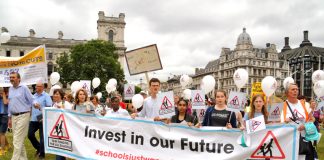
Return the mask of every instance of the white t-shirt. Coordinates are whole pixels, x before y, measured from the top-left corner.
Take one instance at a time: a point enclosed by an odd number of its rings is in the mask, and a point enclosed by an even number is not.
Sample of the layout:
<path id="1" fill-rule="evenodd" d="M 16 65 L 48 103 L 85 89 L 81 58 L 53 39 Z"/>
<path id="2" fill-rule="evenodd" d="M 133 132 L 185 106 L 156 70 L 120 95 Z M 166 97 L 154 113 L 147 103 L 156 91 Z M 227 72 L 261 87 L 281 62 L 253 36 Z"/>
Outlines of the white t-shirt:
<path id="1" fill-rule="evenodd" d="M 300 100 L 298 100 L 298 103 L 293 104 L 288 101 L 287 101 L 291 108 L 295 116 L 299 122 L 305 122 L 306 113 L 305 112 Z M 286 118 L 292 117 L 290 118 L 294 118 L 293 117 L 290 110 L 287 105 Z M 309 104 L 310 103 L 305 103 L 305 106 L 308 113 L 307 113 L 308 115 L 311 111 Z M 285 120 L 283 115 L 282 113 L 281 120 L 283 123 Z M 286 103 L 285 101 L 284 103 Z M 292 123 L 294 123 L 293 121 Z"/>
<path id="2" fill-rule="evenodd" d="M 144 101 L 143 107 L 142 111 L 137 115 L 140 117 L 149 118 L 153 118 L 159 116 L 159 109 L 157 97 L 154 100 L 151 96 L 147 98 Z"/>
<path id="3" fill-rule="evenodd" d="M 116 112 L 112 109 L 107 110 L 105 116 L 110 116 L 119 117 L 123 117 L 128 116 L 129 117 L 130 116 L 127 110 L 123 109 L 120 107 Z"/>

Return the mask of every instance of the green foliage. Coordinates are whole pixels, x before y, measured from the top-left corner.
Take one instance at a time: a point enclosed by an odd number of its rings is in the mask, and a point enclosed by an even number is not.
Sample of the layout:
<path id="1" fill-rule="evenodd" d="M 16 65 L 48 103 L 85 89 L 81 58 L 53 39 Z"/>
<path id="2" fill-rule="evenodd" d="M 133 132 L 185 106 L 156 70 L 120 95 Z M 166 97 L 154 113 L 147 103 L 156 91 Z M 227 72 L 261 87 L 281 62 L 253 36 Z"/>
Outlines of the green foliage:
<path id="1" fill-rule="evenodd" d="M 142 90 L 140 87 L 136 86 L 135 87 L 135 94 L 137 94 L 141 92 Z"/>
<path id="2" fill-rule="evenodd" d="M 124 74 L 120 64 L 118 61 L 118 55 L 116 52 L 116 48 L 114 44 L 110 42 L 98 40 L 91 40 L 84 44 L 80 44 L 75 46 L 71 48 L 71 55 L 66 54 L 56 60 L 59 67 L 57 70 L 61 77 L 60 81 L 64 84 L 69 83 L 70 85 L 73 81 L 80 80 L 91 80 L 95 77 L 100 78 L 102 84 L 94 91 L 105 91 L 105 85 L 110 78 L 114 78 L 118 81 L 118 85 L 124 83 Z"/>

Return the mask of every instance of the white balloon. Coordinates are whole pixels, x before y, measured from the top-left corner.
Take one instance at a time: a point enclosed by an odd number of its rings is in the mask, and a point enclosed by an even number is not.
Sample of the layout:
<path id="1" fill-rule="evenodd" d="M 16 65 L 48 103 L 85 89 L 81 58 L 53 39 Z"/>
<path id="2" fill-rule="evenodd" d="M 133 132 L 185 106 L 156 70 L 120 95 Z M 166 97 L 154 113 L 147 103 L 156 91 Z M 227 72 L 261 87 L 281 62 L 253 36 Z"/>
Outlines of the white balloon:
<path id="1" fill-rule="evenodd" d="M 58 72 L 55 72 L 51 73 L 50 77 L 50 81 L 52 85 L 54 85 L 59 81 L 60 77 L 59 73 Z"/>
<path id="2" fill-rule="evenodd" d="M 62 88 L 58 85 L 55 85 L 51 87 L 49 94 L 51 96 L 53 96 L 53 93 L 55 89 L 60 89 Z"/>
<path id="3" fill-rule="evenodd" d="M 142 95 L 138 94 L 137 94 L 133 96 L 132 99 L 132 104 L 136 109 L 141 107 L 143 105 L 144 99 Z"/>
<path id="4" fill-rule="evenodd" d="M 100 100 L 102 96 L 102 93 L 100 92 L 99 91 L 96 95 L 98 98 Z"/>
<path id="5" fill-rule="evenodd" d="M 71 85 L 71 91 L 75 93 L 80 89 L 82 88 L 82 84 L 78 81 L 74 81 Z"/>
<path id="6" fill-rule="evenodd" d="M 111 86 L 115 86 L 116 88 L 117 84 L 117 80 L 115 78 L 111 78 L 110 80 L 109 78 L 108 85 Z"/>
<path id="7" fill-rule="evenodd" d="M 237 88 L 242 88 L 248 81 L 248 72 L 244 69 L 240 68 L 236 70 L 233 75 L 234 83 L 236 84 Z"/>
<path id="8" fill-rule="evenodd" d="M 4 33 L 0 33 L 0 43 L 7 43 L 10 39 L 11 38 L 9 33 L 7 32 L 2 32 Z"/>
<path id="9" fill-rule="evenodd" d="M 106 86 L 106 90 L 108 93 L 108 94 L 116 90 L 116 86 L 107 84 Z"/>
<path id="10" fill-rule="evenodd" d="M 216 82 L 213 76 L 209 75 L 208 75 L 204 77 L 201 82 L 201 86 L 200 84 L 202 90 L 203 90 L 205 94 L 207 94 L 213 90 L 215 86 Z"/>
<path id="11" fill-rule="evenodd" d="M 312 77 L 312 81 L 314 84 L 318 81 L 320 80 L 324 80 L 324 71 L 322 70 L 315 70 L 317 71 L 313 72 Z"/>
<path id="12" fill-rule="evenodd" d="M 266 96 L 269 97 L 276 91 L 278 85 L 276 79 L 274 77 L 270 76 L 267 76 L 262 80 L 261 85 L 262 89 Z"/>
<path id="13" fill-rule="evenodd" d="M 286 77 L 283 82 L 283 87 L 286 89 L 287 88 L 289 84 L 294 83 L 294 79 L 291 77 Z"/>
<path id="14" fill-rule="evenodd" d="M 100 84 L 101 83 L 100 79 L 96 77 L 96 79 L 95 77 L 92 81 L 92 84 L 93 88 L 97 88 Z"/>
<path id="15" fill-rule="evenodd" d="M 190 89 L 186 89 L 183 91 L 183 95 L 184 99 L 185 99 L 189 100 L 191 97 L 191 90 Z"/>
<path id="16" fill-rule="evenodd" d="M 185 74 L 181 76 L 180 79 L 180 83 L 182 87 L 184 87 L 188 85 L 190 81 L 190 77 L 187 75 Z"/>
<path id="17" fill-rule="evenodd" d="M 314 93 L 315 93 L 317 97 L 323 97 L 324 95 L 324 80 L 321 80 L 317 81 L 314 85 Z"/>

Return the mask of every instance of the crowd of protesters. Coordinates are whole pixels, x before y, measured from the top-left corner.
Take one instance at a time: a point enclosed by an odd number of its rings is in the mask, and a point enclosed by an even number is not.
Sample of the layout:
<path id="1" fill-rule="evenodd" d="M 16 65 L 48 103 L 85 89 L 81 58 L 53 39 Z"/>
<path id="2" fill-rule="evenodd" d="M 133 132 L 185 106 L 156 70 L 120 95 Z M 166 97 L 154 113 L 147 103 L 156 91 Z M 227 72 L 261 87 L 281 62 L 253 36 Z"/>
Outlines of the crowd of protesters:
<path id="1" fill-rule="evenodd" d="M 222 90 L 215 91 L 214 97 L 206 99 L 206 104 L 207 108 L 203 119 L 199 120 L 196 111 L 192 110 L 190 100 L 184 98 L 178 95 L 174 96 L 175 115 L 169 118 L 165 118 L 159 117 L 158 94 L 160 90 L 160 81 L 156 78 L 152 78 L 149 82 L 149 95 L 145 92 L 140 92 L 144 99 L 143 107 L 135 108 L 130 104 L 124 103 L 120 94 L 114 94 L 107 98 L 105 102 L 101 103 L 99 98 L 96 96 L 89 97 L 87 91 L 83 89 L 79 89 L 73 98 L 72 94 L 67 94 L 61 89 L 55 89 L 51 96 L 45 92 L 45 85 L 41 82 L 36 83 L 36 91 L 33 95 L 28 88 L 20 83 L 20 74 L 11 72 L 10 77 L 11 87 L 4 87 L 0 92 L 0 157 L 11 150 L 13 153 L 12 160 L 23 160 L 27 159 L 24 140 L 27 136 L 35 150 L 35 159 L 45 159 L 43 129 L 42 120 L 43 122 L 42 110 L 46 107 L 51 107 L 68 110 L 73 110 L 77 112 L 95 114 L 103 116 L 121 116 L 135 119 L 141 117 L 157 121 L 161 121 L 168 124 L 173 123 L 183 123 L 189 126 L 200 127 L 207 126 L 233 128 L 245 129 L 245 121 L 260 116 L 264 116 L 265 123 L 299 123 L 298 130 L 305 137 L 305 122 L 313 122 L 319 133 L 320 125 L 323 119 L 323 113 L 321 109 L 317 109 L 317 103 L 313 98 L 307 103 L 299 94 L 299 87 L 295 84 L 289 84 L 285 91 L 287 99 L 285 99 L 280 122 L 269 122 L 268 117 L 267 100 L 261 95 L 255 95 L 251 100 L 251 104 L 247 113 L 241 112 L 227 111 L 227 93 Z M 299 156 L 302 159 L 318 159 L 316 151 L 316 141 L 315 141 L 311 152 L 305 155 Z M 8 128 L 12 128 L 13 136 L 12 146 L 5 136 Z M 57 155 L 56 160 L 63 160 L 67 158 Z M 38 130 L 39 136 L 39 141 L 35 135 Z M 294 114 L 295 110 L 299 114 Z"/>

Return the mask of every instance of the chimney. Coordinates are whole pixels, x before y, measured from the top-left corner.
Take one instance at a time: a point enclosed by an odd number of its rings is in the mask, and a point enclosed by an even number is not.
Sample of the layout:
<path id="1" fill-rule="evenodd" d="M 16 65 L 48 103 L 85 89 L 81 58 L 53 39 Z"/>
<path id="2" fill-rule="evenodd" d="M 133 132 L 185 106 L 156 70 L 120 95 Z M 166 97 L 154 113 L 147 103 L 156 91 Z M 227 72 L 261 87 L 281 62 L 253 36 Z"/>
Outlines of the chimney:
<path id="1" fill-rule="evenodd" d="M 280 51 L 283 52 L 284 52 L 288 50 L 291 50 L 291 47 L 289 45 L 289 37 L 285 37 L 284 40 L 285 40 L 285 44 L 282 50 Z"/>
<path id="2" fill-rule="evenodd" d="M 98 16 L 99 16 L 99 20 L 103 20 L 105 15 L 104 12 L 105 11 L 99 11 Z"/>
<path id="3" fill-rule="evenodd" d="M 308 39 L 308 31 L 307 30 L 303 32 L 304 34 L 304 39 L 300 45 L 300 47 L 308 46 L 312 46 L 312 44 Z"/>
<path id="4" fill-rule="evenodd" d="M 32 29 L 30 29 L 29 32 L 29 37 L 35 37 L 35 33 L 36 34 L 34 30 Z"/>
<path id="5" fill-rule="evenodd" d="M 58 33 L 58 39 L 62 39 L 63 37 L 63 33 L 64 32 L 60 31 Z"/>

